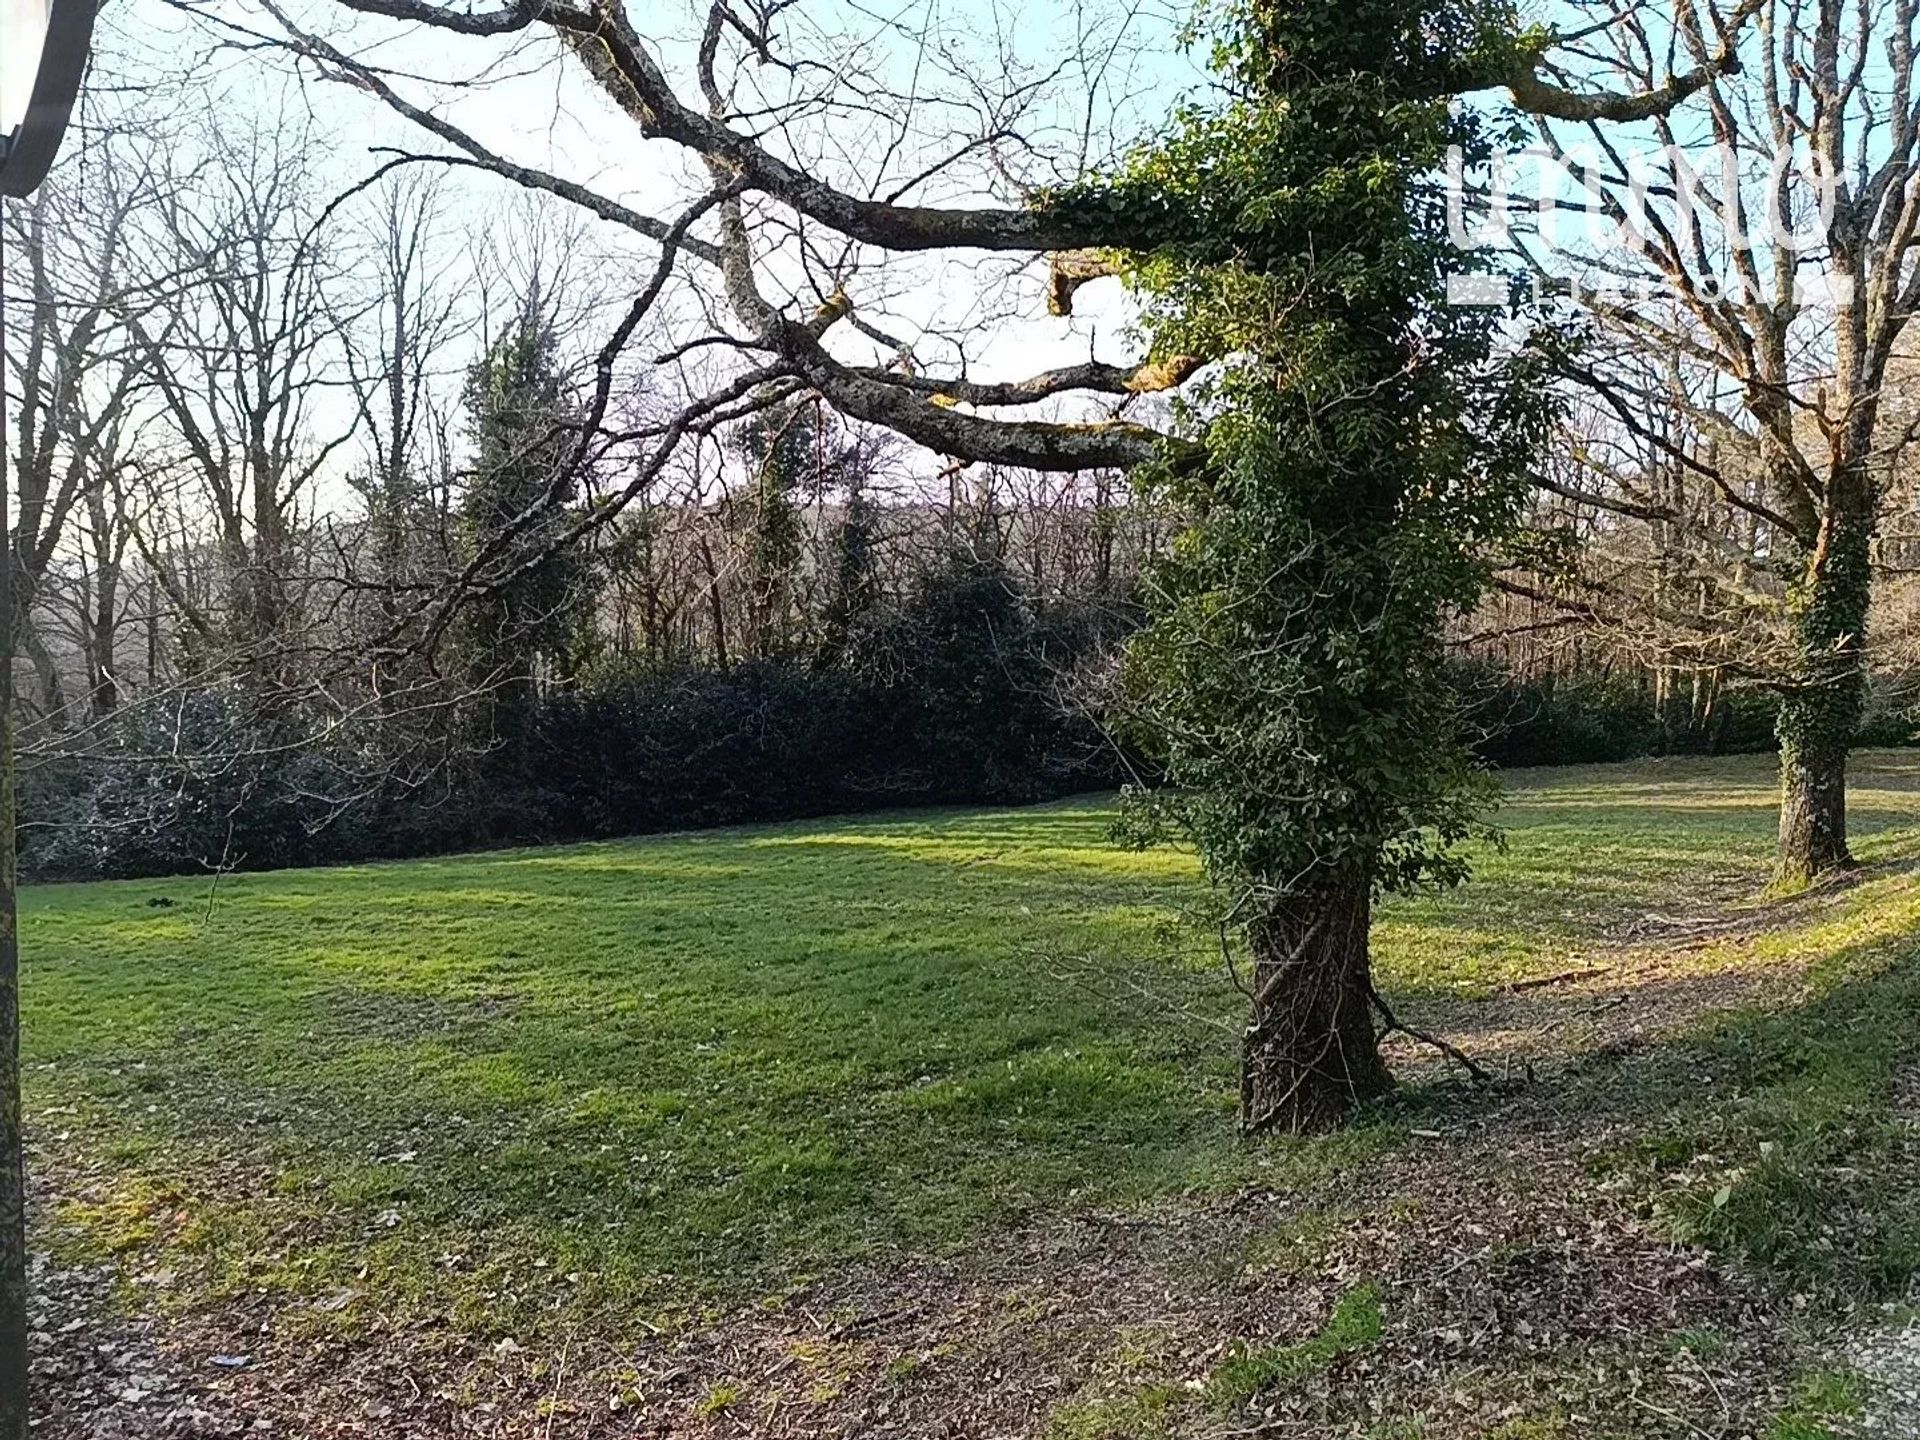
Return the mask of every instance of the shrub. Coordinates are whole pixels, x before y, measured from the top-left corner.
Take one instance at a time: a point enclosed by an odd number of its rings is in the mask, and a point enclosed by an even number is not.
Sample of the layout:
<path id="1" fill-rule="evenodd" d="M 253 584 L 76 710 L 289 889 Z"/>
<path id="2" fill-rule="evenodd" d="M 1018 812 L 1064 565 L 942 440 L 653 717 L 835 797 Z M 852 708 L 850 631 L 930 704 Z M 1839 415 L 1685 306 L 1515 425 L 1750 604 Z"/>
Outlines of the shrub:
<path id="1" fill-rule="evenodd" d="M 997 566 L 967 562 L 927 578 L 909 598 L 865 613 L 832 664 L 780 658 L 717 668 L 603 663 L 570 687 L 540 697 L 506 744 L 423 735 L 416 722 L 371 720 L 331 730 L 322 716 L 267 712 L 239 688 L 199 692 L 175 704 L 128 710 L 106 753 L 53 760 L 23 777 L 23 870 L 41 878 L 119 877 L 411 856 L 479 846 L 607 836 L 915 804 L 1021 802 L 1117 784 L 1117 759 L 1091 722 L 1061 707 L 1053 677 L 1112 637 L 1083 616 L 1042 624 Z"/>

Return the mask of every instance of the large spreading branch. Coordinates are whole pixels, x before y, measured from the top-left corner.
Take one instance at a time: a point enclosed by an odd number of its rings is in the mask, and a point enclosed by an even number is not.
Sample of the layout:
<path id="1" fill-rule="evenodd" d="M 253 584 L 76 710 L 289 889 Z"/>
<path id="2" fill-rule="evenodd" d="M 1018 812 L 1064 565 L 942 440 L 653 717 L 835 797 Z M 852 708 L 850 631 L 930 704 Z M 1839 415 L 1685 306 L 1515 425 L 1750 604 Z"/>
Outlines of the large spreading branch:
<path id="1" fill-rule="evenodd" d="M 1032 196 L 1022 205 L 925 205 L 902 198 L 909 186 L 880 197 L 852 193 L 774 151 L 761 135 L 735 128 L 713 69 L 722 35 L 736 30 L 761 64 L 777 62 L 772 40 L 720 2 L 711 6 L 697 61 L 702 106 L 685 102 L 621 0 L 523 0 L 484 12 L 455 9 L 427 0 L 338 0 L 347 10 L 476 37 L 507 37 L 541 25 L 551 30 L 642 137 L 678 144 L 707 166 L 716 189 L 767 197 L 809 226 L 824 227 L 851 245 L 893 253 L 977 251 L 1053 255 L 1051 309 L 1065 314 L 1079 285 L 1115 270 L 1114 254 L 1155 244 L 1148 218 Z M 843 363 L 822 344 L 824 326 L 780 312 L 758 293 L 743 208 L 737 199 L 720 207 L 724 237 L 718 245 L 683 233 L 679 248 L 720 268 L 732 308 L 751 332 L 749 343 L 781 357 L 789 369 L 845 415 L 888 428 L 957 459 L 1048 469 L 1129 468 L 1165 452 L 1169 436 L 1150 426 L 1117 417 L 1073 423 L 982 414 L 975 407 L 1023 406 L 1075 392 L 1127 396 L 1179 386 L 1204 362 L 1198 357 L 1159 358 L 1124 367 L 1094 363 L 1049 370 L 1023 380 L 985 384 Z M 450 159 L 559 196 L 659 241 L 670 227 L 556 176 L 508 161 L 430 110 L 405 99 L 386 78 L 337 47 L 295 26 L 272 0 L 264 1 L 298 50 L 361 86 L 457 151 Z M 1714 20 L 1723 42 L 1691 70 L 1632 94 L 1573 90 L 1547 79 L 1549 45 L 1530 48 L 1514 73 L 1499 78 L 1523 107 L 1562 118 L 1642 119 L 1672 109 L 1733 63 L 1735 35 L 1763 0 L 1743 0 L 1729 18 Z M 838 320 L 854 304 L 840 292 Z"/>
<path id="2" fill-rule="evenodd" d="M 1598 122 L 1627 123 L 1649 121 L 1669 114 L 1722 76 L 1739 72 L 1738 43 L 1746 24 L 1759 14 L 1769 0 L 1743 0 L 1725 20 L 1709 12 L 1718 39 L 1714 46 L 1696 49 L 1697 64 L 1660 82 L 1622 89 L 1572 87 L 1544 78 L 1552 68 L 1549 56 L 1570 37 L 1555 34 L 1530 48 L 1512 72 L 1502 82 L 1520 109 L 1539 118 L 1587 124 Z"/>

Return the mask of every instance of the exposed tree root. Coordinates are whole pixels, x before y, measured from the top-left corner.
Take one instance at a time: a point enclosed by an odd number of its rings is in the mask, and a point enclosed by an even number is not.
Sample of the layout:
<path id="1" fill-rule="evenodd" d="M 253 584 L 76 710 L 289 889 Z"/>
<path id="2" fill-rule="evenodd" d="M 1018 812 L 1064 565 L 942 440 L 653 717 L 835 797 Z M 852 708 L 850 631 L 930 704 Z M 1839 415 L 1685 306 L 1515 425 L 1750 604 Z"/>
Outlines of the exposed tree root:
<path id="1" fill-rule="evenodd" d="M 1445 1039 L 1406 1023 L 1399 1018 L 1375 988 L 1369 982 L 1368 991 L 1371 1002 L 1378 1012 L 1385 1027 L 1379 1034 L 1382 1039 L 1396 1032 L 1405 1034 L 1416 1041 L 1429 1045 L 1463 1068 L 1475 1084 L 1492 1085 L 1496 1078 L 1465 1052 Z"/>

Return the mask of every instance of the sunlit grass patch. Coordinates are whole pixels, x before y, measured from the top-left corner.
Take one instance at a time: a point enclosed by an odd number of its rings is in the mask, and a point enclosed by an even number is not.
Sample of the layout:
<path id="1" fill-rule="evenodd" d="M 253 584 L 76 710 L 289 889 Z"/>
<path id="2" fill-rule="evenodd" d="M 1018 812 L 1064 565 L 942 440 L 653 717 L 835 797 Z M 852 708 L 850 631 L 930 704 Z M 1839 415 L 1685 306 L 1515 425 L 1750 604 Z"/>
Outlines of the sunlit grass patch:
<path id="1" fill-rule="evenodd" d="M 1832 1440 L 1855 1429 L 1850 1423 L 1863 1414 L 1866 1389 L 1861 1377 L 1850 1372 L 1822 1371 L 1802 1376 L 1792 1403 L 1775 1418 L 1767 1433 L 1767 1440 Z"/>
<path id="2" fill-rule="evenodd" d="M 1040 1214 L 1325 1182 L 1402 1144 L 1407 1112 L 1388 1110 L 1333 1138 L 1244 1146 L 1234 1140 L 1234 1032 L 1243 1002 L 1225 980 L 1191 856 L 1121 851 L 1106 840 L 1109 805 L 1091 800 L 1028 809 L 884 815 L 306 872 L 32 888 L 23 902 L 27 1080 L 37 1143 L 92 1161 L 118 1155 L 128 1196 L 175 1193 L 209 1219 L 199 1232 L 147 1223 L 134 1200 L 103 1198 L 62 1218 L 111 1253 L 155 1252 L 189 1292 L 268 1288 L 303 1297 L 317 1326 L 372 1305 L 499 1327 L 512 1317 L 691 1303 L 718 1290 L 755 1292 L 858 1259 L 957 1250 Z M 1517 980 L 1549 974 L 1648 915 L 1751 904 L 1765 878 L 1773 827 L 1766 764 L 1747 758 L 1513 776 L 1506 849 L 1484 853 L 1468 889 L 1381 906 L 1378 969 L 1388 993 L 1469 1007 Z M 1837 951 L 1897 951 L 1920 923 L 1920 882 L 1893 871 L 1783 926 L 1689 955 L 1700 968 L 1791 967 Z M 1920 772 L 1898 755 L 1865 761 L 1861 853 L 1899 861 L 1920 831 Z"/>
<path id="3" fill-rule="evenodd" d="M 97 1100 L 104 1130 L 144 1138 L 141 1168 L 161 1184 L 210 1144 L 269 1176 L 253 1203 L 302 1228 L 301 1245 L 365 1247 L 386 1218 L 385 1262 L 365 1287 L 463 1294 L 484 1258 L 527 1251 L 557 1273 L 582 1273 L 574 1294 L 679 1296 L 780 1268 L 906 1244 L 945 1247 L 1068 1196 L 1134 1198 L 1198 1183 L 1232 1165 L 1229 1058 L 1210 1028 L 1142 1011 L 1086 977 L 1149 969 L 1172 1004 L 1226 1018 L 1234 1007 L 1176 935 L 1194 883 L 1191 862 L 1176 855 L 1134 856 L 1106 847 L 1101 807 L 873 819 L 317 872 L 225 877 L 211 910 L 192 881 L 46 887 L 28 895 L 28 1013 L 33 1105 Z M 316 1192 L 269 1183 L 291 1173 L 312 1177 Z M 451 1250 L 469 1263 L 436 1268 L 433 1255 Z M 1073 950 L 1072 975 L 1046 958 Z"/>

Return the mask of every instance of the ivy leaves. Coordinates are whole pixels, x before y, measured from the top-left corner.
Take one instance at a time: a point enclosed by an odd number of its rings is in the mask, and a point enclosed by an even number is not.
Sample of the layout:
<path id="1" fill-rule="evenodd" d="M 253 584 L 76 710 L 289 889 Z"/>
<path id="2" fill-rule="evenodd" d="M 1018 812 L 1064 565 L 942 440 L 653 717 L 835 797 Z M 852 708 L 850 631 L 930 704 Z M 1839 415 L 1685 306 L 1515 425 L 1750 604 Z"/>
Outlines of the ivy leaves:
<path id="1" fill-rule="evenodd" d="M 1465 750 L 1445 672 L 1445 622 L 1481 593 L 1487 548 L 1514 529 L 1528 461 L 1548 418 L 1545 392 L 1527 362 L 1503 347 L 1503 316 L 1445 308 L 1445 273 L 1457 260 L 1420 186 L 1451 144 L 1477 143 L 1479 120 L 1446 103 L 1443 78 L 1485 61 L 1485 12 L 1427 0 L 1252 0 L 1213 11 L 1217 63 L 1232 99 L 1214 114 L 1181 116 L 1166 143 L 1139 156 L 1110 189 L 1136 214 L 1179 218 L 1134 268 L 1156 347 L 1223 362 L 1189 398 L 1183 418 L 1206 460 L 1139 476 L 1143 492 L 1176 512 L 1185 528 L 1153 573 L 1149 625 L 1131 647 L 1124 671 L 1132 728 L 1159 751 L 1173 796 L 1133 802 L 1137 834 L 1184 829 L 1229 892 L 1287 893 L 1326 867 L 1363 864 L 1379 889 L 1460 881 L 1466 869 L 1458 850 L 1492 796 Z"/>

